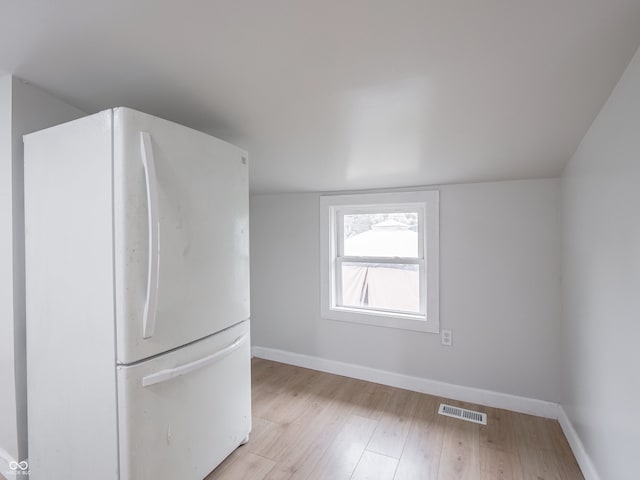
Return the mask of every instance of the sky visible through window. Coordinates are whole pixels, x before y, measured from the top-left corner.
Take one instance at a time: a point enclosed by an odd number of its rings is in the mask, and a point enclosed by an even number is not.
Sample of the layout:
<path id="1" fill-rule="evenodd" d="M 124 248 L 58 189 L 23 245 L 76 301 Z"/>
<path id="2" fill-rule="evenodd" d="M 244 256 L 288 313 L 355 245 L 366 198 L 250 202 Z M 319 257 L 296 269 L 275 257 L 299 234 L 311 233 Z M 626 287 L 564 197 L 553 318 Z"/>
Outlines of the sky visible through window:
<path id="1" fill-rule="evenodd" d="M 373 226 L 382 222 L 390 221 L 394 221 L 407 226 L 408 229 L 416 232 L 418 225 L 418 216 L 417 212 L 408 212 L 404 213 L 384 213 L 362 214 L 356 214 L 344 215 L 344 230 L 345 238 L 349 238 L 356 235 L 372 229 Z"/>

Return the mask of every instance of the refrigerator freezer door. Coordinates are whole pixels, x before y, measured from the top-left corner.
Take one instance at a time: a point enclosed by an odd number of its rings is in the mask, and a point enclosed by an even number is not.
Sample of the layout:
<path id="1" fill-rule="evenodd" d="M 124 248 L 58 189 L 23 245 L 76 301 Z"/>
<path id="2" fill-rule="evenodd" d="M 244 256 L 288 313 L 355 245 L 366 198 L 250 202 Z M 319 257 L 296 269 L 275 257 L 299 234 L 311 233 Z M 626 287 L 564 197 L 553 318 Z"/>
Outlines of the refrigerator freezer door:
<path id="1" fill-rule="evenodd" d="M 121 480 L 147 480 L 166 479 L 200 480 L 205 477 L 245 439 L 251 429 L 250 358 L 249 321 L 245 321 L 227 330 L 179 349 L 132 366 L 118 366 L 119 435 L 121 466 Z"/>
<path id="2" fill-rule="evenodd" d="M 245 152 L 225 142 L 177 124 L 125 108 L 114 109 L 114 218 L 117 349 L 118 364 L 128 364 L 168 351 L 222 330 L 249 317 L 248 177 Z"/>

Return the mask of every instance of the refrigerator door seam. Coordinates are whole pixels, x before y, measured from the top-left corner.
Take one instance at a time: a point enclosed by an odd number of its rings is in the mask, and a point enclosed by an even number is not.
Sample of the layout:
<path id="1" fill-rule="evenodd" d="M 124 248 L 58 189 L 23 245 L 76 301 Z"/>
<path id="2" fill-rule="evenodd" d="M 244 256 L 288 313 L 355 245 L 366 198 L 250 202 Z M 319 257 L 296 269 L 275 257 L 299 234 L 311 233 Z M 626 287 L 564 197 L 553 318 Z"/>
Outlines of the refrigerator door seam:
<path id="1" fill-rule="evenodd" d="M 146 387 L 165 382 L 172 379 L 192 372 L 212 364 L 227 356 L 240 347 L 247 340 L 247 334 L 244 334 L 229 345 L 212 354 L 197 360 L 174 368 L 161 370 L 161 371 L 143 377 L 141 386 Z"/>

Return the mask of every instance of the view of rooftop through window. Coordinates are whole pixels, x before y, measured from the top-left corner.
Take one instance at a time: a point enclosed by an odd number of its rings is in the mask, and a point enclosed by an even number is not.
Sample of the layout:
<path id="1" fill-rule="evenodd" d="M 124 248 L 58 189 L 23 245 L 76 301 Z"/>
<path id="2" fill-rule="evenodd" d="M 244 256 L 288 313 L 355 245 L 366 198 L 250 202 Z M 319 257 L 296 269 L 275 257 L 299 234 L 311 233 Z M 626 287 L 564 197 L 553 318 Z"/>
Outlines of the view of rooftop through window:
<path id="1" fill-rule="evenodd" d="M 419 294 L 420 290 L 419 269 L 417 264 L 395 263 L 362 263 L 344 262 L 342 266 L 342 298 L 344 306 L 369 308 L 374 309 L 413 313 L 419 313 L 420 308 Z M 344 257 L 419 258 L 418 212 L 403 212 L 399 213 L 344 214 Z"/>
<path id="2" fill-rule="evenodd" d="M 418 254 L 418 212 L 404 212 L 402 213 L 373 213 L 344 215 L 344 256 L 395 257 L 416 258 Z"/>

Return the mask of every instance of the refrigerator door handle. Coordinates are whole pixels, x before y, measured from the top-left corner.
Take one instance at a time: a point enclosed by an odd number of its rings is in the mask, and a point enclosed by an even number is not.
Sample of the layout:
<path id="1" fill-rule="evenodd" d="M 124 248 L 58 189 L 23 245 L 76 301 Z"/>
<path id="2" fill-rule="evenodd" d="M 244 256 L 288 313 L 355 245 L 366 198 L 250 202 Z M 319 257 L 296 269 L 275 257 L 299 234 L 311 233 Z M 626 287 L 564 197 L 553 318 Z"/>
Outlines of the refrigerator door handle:
<path id="1" fill-rule="evenodd" d="M 157 304 L 157 296 L 159 277 L 160 245 L 157 183 L 151 136 L 148 132 L 140 132 L 140 146 L 145 178 L 148 213 L 148 263 L 147 288 L 143 314 L 143 338 L 147 339 L 153 336 L 155 327 Z"/>
<path id="2" fill-rule="evenodd" d="M 141 386 L 146 387 L 165 382 L 172 379 L 192 372 L 212 364 L 223 358 L 239 348 L 246 340 L 248 335 L 244 334 L 236 339 L 233 343 L 212 354 L 192 362 L 170 369 L 165 369 L 143 377 Z"/>

